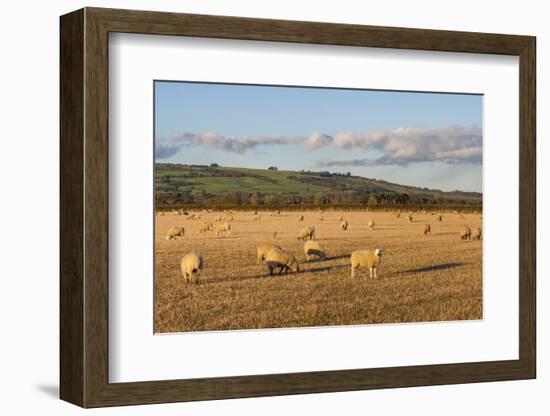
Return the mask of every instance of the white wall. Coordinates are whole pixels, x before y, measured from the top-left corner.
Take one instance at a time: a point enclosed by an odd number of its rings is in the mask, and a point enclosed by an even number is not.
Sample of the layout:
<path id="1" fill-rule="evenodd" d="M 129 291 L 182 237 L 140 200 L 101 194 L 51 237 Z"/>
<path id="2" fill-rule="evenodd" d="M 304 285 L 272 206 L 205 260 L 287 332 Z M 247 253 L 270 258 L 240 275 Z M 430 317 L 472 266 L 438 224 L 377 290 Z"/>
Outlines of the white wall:
<path id="1" fill-rule="evenodd" d="M 543 181 L 548 178 L 548 169 L 542 169 L 542 161 L 550 160 L 549 145 L 543 141 L 544 105 L 550 94 L 545 64 L 550 54 L 550 28 L 544 2 L 527 0 L 519 2 L 463 0 L 459 2 L 415 1 L 372 2 L 344 0 L 311 2 L 292 0 L 247 1 L 237 0 L 222 2 L 211 0 L 175 1 L 80 1 L 58 0 L 46 2 L 5 2 L 0 17 L 2 56 L 0 67 L 1 138 L 0 165 L 3 196 L 0 206 L 0 318 L 3 342 L 0 347 L 0 410 L 5 414 L 26 414 L 34 411 L 43 414 L 77 414 L 79 409 L 56 399 L 58 380 L 58 47 L 58 16 L 83 6 L 96 6 L 306 20 L 536 35 L 538 43 L 538 142 L 539 180 L 538 259 L 539 351 L 538 380 L 390 390 L 149 406 L 87 411 L 88 414 L 240 414 L 346 414 L 383 413 L 387 414 L 462 415 L 468 412 L 505 415 L 520 414 L 541 415 L 548 413 L 549 365 L 544 349 L 549 331 L 543 332 L 545 301 L 550 300 L 550 295 L 543 281 L 543 234 L 550 235 L 548 224 L 542 220 L 543 205 L 548 210 L 548 189 L 543 196 Z"/>

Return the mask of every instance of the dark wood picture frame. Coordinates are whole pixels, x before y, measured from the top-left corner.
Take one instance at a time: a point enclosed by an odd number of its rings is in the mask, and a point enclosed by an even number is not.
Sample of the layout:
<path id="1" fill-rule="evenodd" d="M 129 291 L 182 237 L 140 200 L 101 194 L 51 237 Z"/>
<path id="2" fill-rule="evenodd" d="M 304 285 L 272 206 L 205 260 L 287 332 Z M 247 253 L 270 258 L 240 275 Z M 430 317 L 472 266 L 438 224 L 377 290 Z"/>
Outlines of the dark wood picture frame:
<path id="1" fill-rule="evenodd" d="M 60 114 L 61 155 L 60 159 L 60 395 L 62 399 L 83 407 L 91 407 L 313 393 L 446 384 L 528 379 L 536 377 L 536 274 L 536 150 L 535 146 L 536 108 L 536 41 L 534 37 L 524 36 L 306 22 L 92 8 L 86 8 L 62 16 L 60 20 Z M 108 370 L 108 34 L 115 32 L 355 46 L 510 55 L 519 56 L 519 115 L 520 193 L 519 214 L 519 359 L 515 360 L 281 374 L 123 383 L 109 383 Z"/>

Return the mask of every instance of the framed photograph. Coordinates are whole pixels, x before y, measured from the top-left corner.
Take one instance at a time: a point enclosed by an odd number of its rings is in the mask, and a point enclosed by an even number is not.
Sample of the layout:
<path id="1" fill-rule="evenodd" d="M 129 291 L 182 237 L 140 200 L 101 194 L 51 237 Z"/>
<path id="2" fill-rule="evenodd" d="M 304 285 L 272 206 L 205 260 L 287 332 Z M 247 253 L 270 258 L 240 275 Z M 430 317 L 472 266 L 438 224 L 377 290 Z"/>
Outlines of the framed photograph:
<path id="1" fill-rule="evenodd" d="M 536 219 L 535 138 L 535 37 L 91 8 L 61 16 L 61 139 L 60 398 L 83 407 L 93 407 L 527 379 L 536 378 L 535 286 Z"/>

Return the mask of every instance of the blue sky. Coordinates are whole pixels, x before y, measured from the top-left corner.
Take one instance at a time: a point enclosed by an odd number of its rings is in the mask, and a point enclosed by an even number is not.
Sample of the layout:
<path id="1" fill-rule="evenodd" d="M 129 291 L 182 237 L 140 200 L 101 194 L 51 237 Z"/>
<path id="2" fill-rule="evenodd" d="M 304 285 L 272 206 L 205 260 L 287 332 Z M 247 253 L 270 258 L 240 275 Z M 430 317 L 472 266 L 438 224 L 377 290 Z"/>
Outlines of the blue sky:
<path id="1" fill-rule="evenodd" d="M 156 161 L 161 162 L 203 164 L 217 163 L 223 166 L 265 168 L 274 165 L 280 169 L 299 170 L 325 170 L 343 172 L 405 184 L 448 190 L 481 191 L 482 96 L 471 95 L 268 86 L 174 82 L 157 82 L 155 84 L 155 127 Z"/>

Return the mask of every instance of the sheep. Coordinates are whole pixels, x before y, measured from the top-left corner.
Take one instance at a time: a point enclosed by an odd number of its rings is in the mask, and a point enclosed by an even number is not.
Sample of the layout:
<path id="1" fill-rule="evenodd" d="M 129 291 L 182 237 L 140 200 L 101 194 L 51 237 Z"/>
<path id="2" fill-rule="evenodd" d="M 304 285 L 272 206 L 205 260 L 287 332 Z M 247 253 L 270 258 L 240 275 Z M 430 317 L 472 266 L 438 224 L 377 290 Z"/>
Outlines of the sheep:
<path id="1" fill-rule="evenodd" d="M 339 216 L 337 219 L 337 222 L 341 222 L 340 223 L 344 221 L 343 216 Z"/>
<path id="2" fill-rule="evenodd" d="M 270 250 L 274 249 L 278 249 L 282 251 L 283 249 L 277 245 L 273 244 L 266 243 L 262 243 L 257 246 L 257 264 L 261 264 L 265 259 L 265 257 Z"/>
<path id="3" fill-rule="evenodd" d="M 253 219 L 253 221 L 260 222 L 261 220 L 261 215 L 258 215 L 256 214 Z"/>
<path id="4" fill-rule="evenodd" d="M 343 220 L 345 221 L 342 221 L 340 225 L 341 225 L 342 230 L 345 230 L 343 231 L 347 230 L 348 226 L 349 225 L 347 221 Z"/>
<path id="5" fill-rule="evenodd" d="M 408 218 L 409 222 L 413 222 L 413 217 L 410 213 L 408 216 Z"/>
<path id="6" fill-rule="evenodd" d="M 463 227 L 461 231 L 461 238 L 462 240 L 469 239 L 467 240 L 471 239 L 471 229 L 468 227 Z"/>
<path id="7" fill-rule="evenodd" d="M 191 280 L 194 280 L 194 283 L 198 284 L 200 274 L 203 269 L 204 265 L 203 257 L 193 252 L 186 254 L 182 259 L 181 264 L 181 270 L 184 278 L 187 283 L 191 282 Z"/>
<path id="8" fill-rule="evenodd" d="M 396 218 L 400 218 L 401 213 L 399 211 L 396 215 Z"/>
<path id="9" fill-rule="evenodd" d="M 441 222 L 443 217 L 442 216 L 441 214 L 438 214 L 437 219 L 440 223 Z"/>
<path id="10" fill-rule="evenodd" d="M 224 220 L 230 222 L 232 222 L 234 220 L 233 215 L 228 215 L 224 217 Z"/>
<path id="11" fill-rule="evenodd" d="M 195 218 L 195 214 L 191 214 L 187 216 L 186 220 L 194 220 Z"/>
<path id="12" fill-rule="evenodd" d="M 293 272 L 299 272 L 299 266 L 294 256 L 279 248 L 273 248 L 266 254 L 265 259 L 265 263 L 268 267 L 269 275 L 273 275 L 273 270 L 279 267 L 279 274 L 281 274 L 284 270 L 286 274 L 289 270 Z"/>
<path id="13" fill-rule="evenodd" d="M 431 234 L 431 228 L 430 224 L 425 224 L 423 228 L 423 235 L 426 235 Z"/>
<path id="14" fill-rule="evenodd" d="M 184 227 L 173 227 L 169 229 L 167 233 L 166 239 L 169 240 L 175 239 L 179 237 L 184 237 L 185 232 Z"/>
<path id="15" fill-rule="evenodd" d="M 481 240 L 482 234 L 481 228 L 477 227 L 473 230 L 471 237 L 474 240 Z"/>
<path id="16" fill-rule="evenodd" d="M 315 229 L 313 226 L 309 226 L 300 230 L 297 239 L 303 241 L 310 240 L 314 239 L 315 235 Z"/>
<path id="17" fill-rule="evenodd" d="M 300 222 L 304 221 L 304 217 L 305 216 L 301 215 L 298 217 L 298 221 Z"/>
<path id="18" fill-rule="evenodd" d="M 215 233 L 216 235 L 223 234 L 228 233 L 226 234 L 231 234 L 231 225 L 228 223 L 222 223 L 217 225 Z"/>
<path id="19" fill-rule="evenodd" d="M 205 232 L 212 231 L 213 229 L 212 223 L 203 223 L 200 228 L 199 231 L 199 233 L 203 233 Z"/>
<path id="20" fill-rule="evenodd" d="M 383 253 L 382 249 L 377 248 L 373 251 L 369 250 L 360 250 L 352 252 L 351 257 L 351 277 L 354 278 L 356 269 L 363 267 L 368 268 L 370 273 L 370 278 L 373 278 L 374 273 L 374 278 L 378 278 L 377 275 L 377 269 L 380 263 Z"/>
<path id="21" fill-rule="evenodd" d="M 222 221 L 222 217 L 221 216 L 217 216 L 214 221 L 216 222 L 220 222 Z"/>
<path id="22" fill-rule="evenodd" d="M 306 257 L 307 261 L 309 261 L 313 258 L 324 260 L 326 256 L 324 249 L 320 242 L 311 240 L 304 243 L 304 253 Z"/>
<path id="23" fill-rule="evenodd" d="M 374 229 L 375 225 L 375 222 L 373 220 L 369 220 L 368 225 L 369 229 Z"/>

